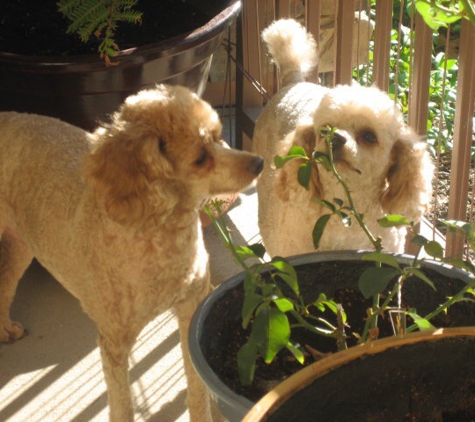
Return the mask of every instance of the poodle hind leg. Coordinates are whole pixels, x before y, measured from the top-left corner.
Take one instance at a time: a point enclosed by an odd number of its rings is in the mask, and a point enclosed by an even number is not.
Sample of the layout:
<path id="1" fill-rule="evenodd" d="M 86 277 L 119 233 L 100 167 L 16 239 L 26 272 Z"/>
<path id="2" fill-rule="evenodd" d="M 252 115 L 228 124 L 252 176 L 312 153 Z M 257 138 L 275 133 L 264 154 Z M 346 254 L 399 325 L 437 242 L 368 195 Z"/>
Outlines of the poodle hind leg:
<path id="1" fill-rule="evenodd" d="M 7 229 L 2 235 L 0 243 L 0 342 L 10 342 L 21 338 L 25 333 L 24 328 L 17 322 L 11 321 L 10 316 L 10 308 L 14 298 L 19 280 L 33 259 L 33 255 L 26 244 Z"/>

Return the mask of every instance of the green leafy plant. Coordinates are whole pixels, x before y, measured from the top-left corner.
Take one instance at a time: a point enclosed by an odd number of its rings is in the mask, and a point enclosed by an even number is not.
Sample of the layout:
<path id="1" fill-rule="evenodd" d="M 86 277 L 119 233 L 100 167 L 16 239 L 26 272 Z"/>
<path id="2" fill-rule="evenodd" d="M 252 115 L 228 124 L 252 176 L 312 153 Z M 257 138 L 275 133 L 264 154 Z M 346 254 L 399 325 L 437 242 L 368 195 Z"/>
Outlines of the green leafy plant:
<path id="1" fill-rule="evenodd" d="M 139 0 L 59 0 L 58 4 L 58 8 L 61 13 L 71 21 L 71 23 L 68 28 L 68 33 L 77 33 L 82 41 L 86 42 L 93 36 L 98 37 L 101 41 L 98 47 L 98 52 L 108 65 L 115 64 L 110 58 L 116 55 L 119 50 L 119 48 L 114 39 L 118 24 L 122 22 L 133 23 L 140 23 L 142 19 L 142 13 L 133 9 Z"/>
<path id="2" fill-rule="evenodd" d="M 238 368 L 241 384 L 246 385 L 251 383 L 254 377 L 256 357 L 261 356 L 266 363 L 271 363 L 275 357 L 282 349 L 286 349 L 292 353 L 298 362 L 304 363 L 304 353 L 300 346 L 291 340 L 291 327 L 289 316 L 298 321 L 297 325 L 303 327 L 316 334 L 337 339 L 342 338 L 346 316 L 334 301 L 330 300 L 321 294 L 316 301 L 306 305 L 301 295 L 296 271 L 285 258 L 275 257 L 269 261 L 264 261 L 265 249 L 261 243 L 245 246 L 239 246 L 235 244 L 220 209 L 220 201 L 214 201 L 205 208 L 205 212 L 209 215 L 235 260 L 241 265 L 245 272 L 244 284 L 244 301 L 242 309 L 242 328 L 246 329 L 251 323 L 251 332 L 247 341 L 238 352 Z M 330 322 L 320 316 L 327 309 L 334 313 L 336 322 Z M 282 288 L 282 283 L 288 286 L 291 292 L 291 296 L 285 294 Z M 346 348 L 346 344 L 339 342 L 340 348 Z M 249 260 L 258 261 L 248 265 Z M 312 316 L 311 310 L 317 311 Z"/>
<path id="3" fill-rule="evenodd" d="M 427 126 L 427 140 L 433 156 L 437 156 L 438 152 L 444 153 L 453 150 L 453 124 L 455 117 L 455 103 L 457 91 L 458 68 L 457 61 L 441 51 L 439 39 L 448 32 L 445 28 L 450 25 L 450 33 L 459 36 L 460 20 L 467 15 L 460 13 L 445 25 L 439 25 L 435 28 L 430 78 Z M 403 114 L 407 115 L 409 104 L 409 95 L 412 77 L 413 45 L 414 34 L 410 27 L 411 18 L 414 6 L 420 4 L 417 12 L 429 19 L 433 11 L 432 7 L 440 6 L 441 10 L 455 8 L 453 13 L 459 10 L 458 1 L 421 1 L 407 2 L 402 12 L 401 26 L 399 28 L 400 2 L 395 2 L 393 26 L 391 33 L 390 46 L 389 81 L 388 94 L 394 99 L 396 104 Z M 354 69 L 353 78 L 363 85 L 371 85 L 373 81 L 373 71 L 372 66 L 366 64 Z M 369 57 L 369 62 L 373 63 L 374 39 L 370 42 Z M 375 4 L 373 0 L 369 11 L 372 19 L 375 19 Z M 424 10 L 422 4 L 428 6 Z M 471 5 L 475 7 L 472 0 Z"/>
<path id="4" fill-rule="evenodd" d="M 415 0 L 415 6 L 417 10 L 421 15 L 428 26 L 437 31 L 441 27 L 445 27 L 462 19 L 468 19 L 475 27 L 475 3 L 471 0 Z"/>
<path id="5" fill-rule="evenodd" d="M 244 301 L 242 309 L 242 328 L 251 327 L 249 337 L 238 353 L 238 370 L 242 384 L 247 385 L 253 381 L 256 361 L 261 356 L 266 363 L 271 363 L 278 353 L 284 349 L 290 351 L 298 362 L 304 363 L 304 351 L 301 346 L 292 340 L 292 329 L 296 327 L 304 328 L 313 333 L 334 339 L 338 350 L 347 349 L 346 314 L 342 305 L 320 293 L 315 301 L 307 304 L 301 294 L 296 271 L 285 258 L 277 257 L 265 261 L 265 248 L 260 244 L 245 246 L 236 246 L 221 214 L 219 203 L 214 202 L 206 210 L 235 259 L 244 269 Z M 381 315 L 389 315 L 393 323 L 395 334 L 403 334 L 417 329 L 422 330 L 434 328 L 430 321 L 455 303 L 471 299 L 467 295 L 475 296 L 475 279 L 470 283 L 427 315 L 421 316 L 413 309 L 406 310 L 401 307 L 400 295 L 403 285 L 412 276 L 435 288 L 432 282 L 421 269 L 423 251 L 434 259 L 459 267 L 475 275 L 475 267 L 470 260 L 453 260 L 444 256 L 444 251 L 440 244 L 417 234 L 413 224 L 400 215 L 390 215 L 378 220 L 382 227 L 406 225 L 413 231 L 413 243 L 418 247 L 410 265 L 401 265 L 394 255 L 384 253 L 381 239 L 374 237 L 365 224 L 363 215 L 359 214 L 351 198 L 351 193 L 335 167 L 332 154 L 332 141 L 336 128 L 326 127 L 320 131 L 328 146 L 328 153 L 314 152 L 310 158 L 301 147 L 293 147 L 287 155 L 274 157 L 277 169 L 294 159 L 303 161 L 296 176 L 303 188 L 308 188 L 312 166 L 321 166 L 324 170 L 332 172 L 344 189 L 346 199 L 336 199 L 332 202 L 314 198 L 330 212 L 317 220 L 313 232 L 314 244 L 316 248 L 330 218 L 338 218 L 345 222 L 354 219 L 371 241 L 375 251 L 364 255 L 361 259 L 375 263 L 363 272 L 357 285 L 365 298 L 372 298 L 372 306 L 366 311 L 364 328 L 361 333 L 353 333 L 360 345 L 377 338 L 379 334 L 378 321 Z M 462 233 L 471 245 L 475 247 L 475 224 L 446 221 L 448 229 Z M 324 310 L 330 310 L 334 317 L 331 321 L 323 317 Z M 413 320 L 413 324 L 406 328 L 406 316 Z M 390 305 L 396 300 L 399 306 Z M 247 260 L 255 260 L 251 265 Z M 289 288 L 284 291 L 283 284 Z"/>

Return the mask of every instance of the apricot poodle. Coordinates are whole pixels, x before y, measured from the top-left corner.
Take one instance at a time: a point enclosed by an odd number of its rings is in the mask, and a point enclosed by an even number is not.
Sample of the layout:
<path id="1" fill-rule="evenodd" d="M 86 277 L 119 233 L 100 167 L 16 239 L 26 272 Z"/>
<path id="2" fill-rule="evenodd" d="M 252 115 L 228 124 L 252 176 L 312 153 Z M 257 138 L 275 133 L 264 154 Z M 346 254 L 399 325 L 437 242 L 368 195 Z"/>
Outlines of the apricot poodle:
<path id="1" fill-rule="evenodd" d="M 206 391 L 191 366 L 187 351 L 187 335 L 190 319 L 197 305 L 209 291 L 208 255 L 204 246 L 199 217 L 199 206 L 205 198 L 222 193 L 239 191 L 251 183 L 262 170 L 262 159 L 252 154 L 222 147 L 220 121 L 214 110 L 186 88 L 159 85 L 155 89 L 141 92 L 127 99 L 109 123 L 90 133 L 52 118 L 11 112 L 0 113 L 0 231 L 1 237 L 0 280 L 0 341 L 7 342 L 21 338 L 25 332 L 20 323 L 11 321 L 9 311 L 19 279 L 34 257 L 68 290 L 78 298 L 84 310 L 96 324 L 99 332 L 98 340 L 108 392 L 111 421 L 132 421 L 134 413 L 128 379 L 128 357 L 136 338 L 145 325 L 158 314 L 172 308 L 178 317 L 188 386 L 188 404 L 192 421 L 210 421 L 209 405 Z"/>
<path id="2" fill-rule="evenodd" d="M 341 85 L 331 89 L 303 80 L 317 62 L 317 52 L 315 40 L 299 23 L 289 18 L 273 22 L 263 33 L 263 39 L 280 71 L 282 89 L 267 104 L 257 121 L 253 139 L 254 151 L 265 158 L 264 171 L 257 184 L 259 207 L 259 226 L 264 243 L 270 255 L 288 256 L 313 251 L 312 230 L 318 218 L 328 211 L 311 198 L 315 197 L 332 202 L 335 197 L 346 201 L 344 193 L 333 174 L 318 166 L 314 166 L 311 185 L 308 191 L 297 182 L 297 171 L 303 161 L 293 160 L 277 170 L 273 164 L 275 155 L 285 155 L 294 144 L 304 148 L 309 156 L 315 151 L 327 152 L 327 145 L 320 133 L 320 128 L 329 125 L 338 128 L 333 140 L 333 153 L 337 169 L 349 188 L 358 212 L 364 215 L 365 222 L 375 236 L 380 237 L 386 250 L 396 252 L 404 251 L 406 228 L 382 229 L 376 220 L 388 214 L 400 214 L 417 223 L 430 203 L 433 165 L 425 144 L 404 122 L 403 117 L 387 94 L 374 87 L 364 87 L 357 85 Z M 355 221 L 349 228 L 342 224 L 342 220 L 334 216 L 330 220 L 320 243 L 320 250 L 355 249 L 372 248 L 371 243 Z"/>

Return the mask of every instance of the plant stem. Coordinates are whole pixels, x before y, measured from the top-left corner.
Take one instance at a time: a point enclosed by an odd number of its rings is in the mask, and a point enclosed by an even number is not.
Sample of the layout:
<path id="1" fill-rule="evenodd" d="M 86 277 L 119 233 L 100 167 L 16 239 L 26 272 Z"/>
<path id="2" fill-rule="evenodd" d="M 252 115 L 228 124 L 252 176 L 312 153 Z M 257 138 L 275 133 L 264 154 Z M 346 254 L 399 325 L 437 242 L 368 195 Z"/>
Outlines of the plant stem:
<path id="1" fill-rule="evenodd" d="M 333 156 L 331 139 L 326 138 L 326 140 L 328 147 L 329 163 L 330 161 L 331 170 L 336 177 L 338 181 L 341 185 L 343 189 L 352 213 L 356 219 L 358 223 L 366 235 L 373 245 L 377 252 L 381 252 L 382 248 L 380 241 L 374 237 L 365 224 L 362 217 L 357 211 L 348 187 L 347 185 L 339 174 L 335 166 Z"/>
<path id="2" fill-rule="evenodd" d="M 377 252 L 382 252 L 381 240 L 375 238 L 369 230 L 363 220 L 362 216 L 357 211 L 350 192 L 347 185 L 340 175 L 335 166 L 333 156 L 331 136 L 325 138 L 328 148 L 328 153 L 331 170 L 339 182 L 343 189 L 353 216 L 355 217 L 359 225 L 370 241 Z M 364 329 L 363 334 L 360 338 L 359 342 L 363 343 L 366 342 L 369 333 L 377 327 L 378 323 L 378 317 L 381 310 L 379 305 L 380 295 L 376 294 L 373 298 L 372 312 L 366 322 Z"/>
<path id="3" fill-rule="evenodd" d="M 327 337 L 330 337 L 335 338 L 335 336 L 334 332 L 331 332 L 318 327 L 308 323 L 299 313 L 294 310 L 289 311 L 289 312 L 300 324 L 300 326 L 306 329 L 315 334 Z"/>
<path id="4" fill-rule="evenodd" d="M 344 311 L 342 305 L 338 303 L 337 308 L 337 318 L 338 328 L 336 332 L 337 344 L 338 350 L 344 350 L 348 349 L 348 346 L 346 341 L 345 324 L 343 319 L 343 315 Z"/>
<path id="5" fill-rule="evenodd" d="M 441 305 L 436 309 L 425 316 L 424 319 L 429 321 L 436 316 L 442 312 L 444 312 L 451 306 L 461 300 L 462 300 L 464 295 L 470 290 L 475 289 L 475 278 L 471 283 L 467 284 L 464 288 L 457 292 L 454 296 L 449 298 L 446 302 Z M 406 332 L 411 332 L 417 329 L 417 324 L 413 324 L 407 328 Z"/>
<path id="6" fill-rule="evenodd" d="M 225 241 L 226 245 L 239 265 L 241 265 L 248 274 L 251 270 L 242 258 L 237 252 L 231 235 L 224 219 L 220 206 L 213 205 L 218 215 L 217 219 L 212 212 L 209 205 L 206 205 L 204 208 L 205 213 L 210 217 L 214 226 L 218 231 L 221 236 Z"/>

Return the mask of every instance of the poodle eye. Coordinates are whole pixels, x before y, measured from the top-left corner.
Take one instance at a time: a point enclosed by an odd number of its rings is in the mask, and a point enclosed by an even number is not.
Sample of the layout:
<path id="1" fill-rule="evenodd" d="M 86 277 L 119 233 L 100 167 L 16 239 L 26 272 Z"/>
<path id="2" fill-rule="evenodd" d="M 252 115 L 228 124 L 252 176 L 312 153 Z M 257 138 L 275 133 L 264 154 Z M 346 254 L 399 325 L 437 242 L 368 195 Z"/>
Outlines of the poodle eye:
<path id="1" fill-rule="evenodd" d="M 369 130 L 366 130 L 361 133 L 359 137 L 362 141 L 366 143 L 366 144 L 373 145 L 377 143 L 377 138 L 374 132 Z"/>
<path id="2" fill-rule="evenodd" d="M 195 162 L 196 165 L 201 167 L 202 166 L 208 161 L 209 155 L 207 150 L 205 149 L 203 149 L 200 156 L 199 157 Z"/>

